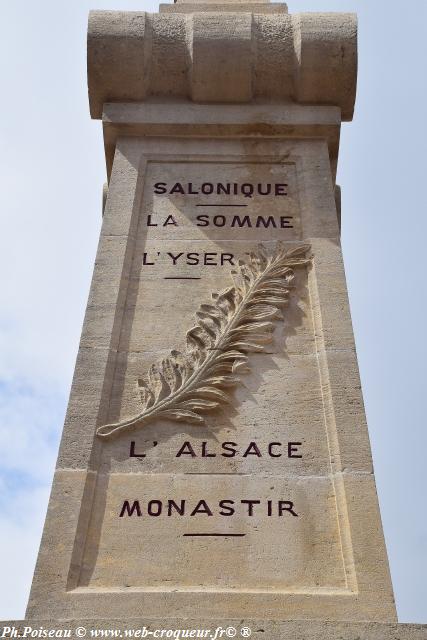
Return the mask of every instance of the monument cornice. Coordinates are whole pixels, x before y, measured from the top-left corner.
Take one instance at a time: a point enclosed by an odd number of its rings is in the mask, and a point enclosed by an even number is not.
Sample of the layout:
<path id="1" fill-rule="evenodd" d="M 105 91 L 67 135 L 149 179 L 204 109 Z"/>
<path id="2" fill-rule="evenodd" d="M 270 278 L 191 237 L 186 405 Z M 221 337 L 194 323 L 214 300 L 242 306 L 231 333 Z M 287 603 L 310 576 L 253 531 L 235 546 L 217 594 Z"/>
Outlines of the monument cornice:
<path id="1" fill-rule="evenodd" d="M 161 102 L 148 101 L 139 103 L 105 103 L 102 117 L 108 179 L 111 172 L 117 140 L 119 136 L 127 136 L 162 137 L 166 136 L 203 138 L 208 136 L 217 138 L 228 137 L 241 138 L 276 137 L 285 137 L 297 139 L 323 139 L 327 142 L 333 179 L 335 179 L 339 147 L 341 116 L 340 108 L 331 106 L 311 106 L 291 104 L 265 104 L 259 103 L 240 105 L 196 105 L 189 101 L 178 101 Z"/>

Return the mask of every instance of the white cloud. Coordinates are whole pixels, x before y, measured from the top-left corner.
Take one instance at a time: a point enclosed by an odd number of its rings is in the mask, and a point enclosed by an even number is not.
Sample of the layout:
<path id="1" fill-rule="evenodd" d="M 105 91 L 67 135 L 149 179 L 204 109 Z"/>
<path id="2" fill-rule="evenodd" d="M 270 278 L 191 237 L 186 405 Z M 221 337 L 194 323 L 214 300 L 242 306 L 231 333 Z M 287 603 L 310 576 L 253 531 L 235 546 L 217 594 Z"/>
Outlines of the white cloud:
<path id="1" fill-rule="evenodd" d="M 31 382 L 23 379 L 0 384 L 0 542 L 2 575 L 7 577 L 0 586 L 0 619 L 20 618 L 24 616 L 26 604 L 44 519 L 52 479 L 65 404 L 65 396 L 42 388 L 33 387 Z"/>
<path id="2" fill-rule="evenodd" d="M 3 576 L 0 601 L 0 619 L 22 619 L 25 613 L 30 585 L 42 530 L 44 517 L 50 488 L 46 486 L 33 489 L 29 488 L 11 494 L 9 499 L 14 502 L 6 509 L 2 509 L 0 513 L 0 548 L 2 552 L 2 559 L 1 564 Z"/>
<path id="3" fill-rule="evenodd" d="M 63 419 L 65 400 L 65 396 L 30 386 L 29 382 L 21 380 L 0 384 L 0 476 L 12 490 L 17 482 L 23 483 L 26 478 L 33 483 L 49 483 L 54 465 L 59 434 Z M 14 483 L 13 478 L 19 479 Z"/>

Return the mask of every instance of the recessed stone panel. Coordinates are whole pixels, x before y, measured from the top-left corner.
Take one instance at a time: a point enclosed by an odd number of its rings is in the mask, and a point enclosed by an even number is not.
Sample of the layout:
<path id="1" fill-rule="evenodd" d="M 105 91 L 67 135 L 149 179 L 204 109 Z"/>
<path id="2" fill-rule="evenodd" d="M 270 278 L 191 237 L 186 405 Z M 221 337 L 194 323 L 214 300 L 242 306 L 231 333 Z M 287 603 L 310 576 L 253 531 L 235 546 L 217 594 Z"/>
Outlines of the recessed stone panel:
<path id="1" fill-rule="evenodd" d="M 60 457 L 61 471 L 46 528 L 41 570 L 37 570 L 29 610 L 39 615 L 49 590 L 51 607 L 63 615 L 91 610 L 97 615 L 154 615 L 162 606 L 172 615 L 189 615 L 196 604 L 210 615 L 259 615 L 279 619 L 287 615 L 313 619 L 327 612 L 328 618 L 388 619 L 394 611 L 381 531 L 347 303 L 327 145 L 323 140 L 178 140 L 128 138 L 119 140 L 105 210 L 103 230 L 81 345 L 81 364 L 73 389 Z M 277 277 L 266 275 L 272 264 L 281 265 Z M 237 344 L 228 366 L 218 365 L 232 349 Z M 297 263 L 292 263 L 289 251 L 296 251 Z"/>

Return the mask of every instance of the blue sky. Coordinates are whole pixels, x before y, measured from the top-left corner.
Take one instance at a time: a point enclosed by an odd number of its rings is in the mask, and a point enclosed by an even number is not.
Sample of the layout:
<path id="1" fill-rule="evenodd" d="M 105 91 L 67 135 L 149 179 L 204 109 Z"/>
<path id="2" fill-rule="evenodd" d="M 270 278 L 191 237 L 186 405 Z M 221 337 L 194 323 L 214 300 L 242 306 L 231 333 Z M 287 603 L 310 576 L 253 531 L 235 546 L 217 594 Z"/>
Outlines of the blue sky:
<path id="1" fill-rule="evenodd" d="M 0 266 L 3 276 L 0 291 L 0 565 L 7 578 L 0 585 L 0 619 L 21 618 L 24 613 L 41 532 L 77 348 L 101 220 L 101 191 L 105 176 L 101 124 L 90 120 L 87 102 L 85 48 L 87 12 L 93 8 L 155 11 L 158 5 L 149 0 L 75 0 L 71 3 L 42 0 L 33 3 L 17 0 L 2 4 L 3 31 L 0 43 L 0 62 L 3 92 L 1 130 L 2 137 L 0 207 L 1 223 Z M 289 3 L 289 11 L 356 11 L 359 16 L 359 72 L 355 122 L 343 125 L 338 179 L 343 191 L 343 219 L 342 240 L 353 320 L 382 515 L 400 622 L 427 622 L 427 564 L 426 467 L 427 435 L 424 400 L 427 396 L 425 249 L 426 227 L 426 117 L 427 3 L 423 0 L 409 0 L 403 5 L 395 0 L 295 0 Z"/>

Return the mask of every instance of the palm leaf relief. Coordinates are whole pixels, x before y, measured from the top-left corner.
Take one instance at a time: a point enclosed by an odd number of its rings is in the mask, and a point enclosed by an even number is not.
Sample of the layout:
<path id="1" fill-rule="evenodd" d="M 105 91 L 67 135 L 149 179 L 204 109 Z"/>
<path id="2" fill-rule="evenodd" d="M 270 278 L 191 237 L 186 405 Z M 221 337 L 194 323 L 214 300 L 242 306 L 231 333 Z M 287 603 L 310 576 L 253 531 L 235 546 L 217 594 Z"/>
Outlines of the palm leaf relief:
<path id="1" fill-rule="evenodd" d="M 275 319 L 282 317 L 281 308 L 286 304 L 294 273 L 293 268 L 307 264 L 310 260 L 306 256 L 310 246 L 303 245 L 288 251 L 279 242 L 273 254 L 269 255 L 264 247 L 260 246 L 257 253 L 251 253 L 246 262 L 240 260 L 236 269 L 231 272 L 234 285 L 219 293 L 213 293 L 211 304 L 202 304 L 196 314 L 197 323 L 186 335 L 187 348 L 185 353 L 173 350 L 169 357 L 151 366 L 146 376 L 138 380 L 141 404 L 141 410 L 137 415 L 119 422 L 99 427 L 96 432 L 99 437 L 106 438 L 122 432 L 132 426 L 146 424 L 156 418 L 167 418 L 172 420 L 201 425 L 205 424 L 203 413 L 210 411 L 229 401 L 229 389 L 239 383 L 241 374 L 248 372 L 248 352 L 263 352 L 266 344 L 271 343 Z"/>

